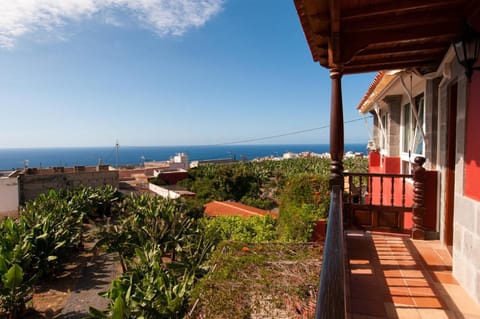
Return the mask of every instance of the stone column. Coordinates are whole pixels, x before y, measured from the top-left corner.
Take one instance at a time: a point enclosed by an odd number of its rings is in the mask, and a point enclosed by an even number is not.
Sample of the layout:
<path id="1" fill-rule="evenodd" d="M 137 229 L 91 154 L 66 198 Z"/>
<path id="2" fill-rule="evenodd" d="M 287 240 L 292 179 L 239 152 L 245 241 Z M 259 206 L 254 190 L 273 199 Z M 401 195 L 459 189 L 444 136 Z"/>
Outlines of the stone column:
<path id="1" fill-rule="evenodd" d="M 332 82 L 331 109 L 330 126 L 330 143 L 331 165 L 330 186 L 339 185 L 343 190 L 343 166 L 344 144 L 344 131 L 343 108 L 341 86 L 341 81 L 342 73 L 341 69 L 330 69 L 330 75 Z"/>
<path id="2" fill-rule="evenodd" d="M 388 108 L 387 108 L 389 115 L 387 119 L 388 123 L 388 132 L 386 132 L 388 137 L 388 157 L 400 157 L 400 146 L 401 108 L 401 95 L 389 95 L 382 100 L 387 104 Z"/>

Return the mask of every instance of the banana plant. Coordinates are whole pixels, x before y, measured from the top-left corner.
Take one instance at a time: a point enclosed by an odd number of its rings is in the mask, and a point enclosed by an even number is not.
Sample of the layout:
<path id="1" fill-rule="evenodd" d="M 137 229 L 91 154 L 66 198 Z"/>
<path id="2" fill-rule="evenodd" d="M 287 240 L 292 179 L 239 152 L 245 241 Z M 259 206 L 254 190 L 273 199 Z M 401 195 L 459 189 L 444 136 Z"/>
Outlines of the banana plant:
<path id="1" fill-rule="evenodd" d="M 13 319 L 20 318 L 20 316 L 25 310 L 26 302 L 31 299 L 32 293 L 32 280 L 24 281 L 24 274 L 22 268 L 17 264 L 13 264 L 9 269 L 5 268 L 6 263 L 0 261 L 0 273 L 1 277 L 0 294 L 0 306 L 8 315 L 8 319 Z"/>
<path id="2" fill-rule="evenodd" d="M 187 271 L 181 276 L 176 276 L 163 266 L 162 262 L 159 258 L 160 252 L 160 247 L 152 243 L 148 243 L 143 249 L 137 248 L 135 258 L 131 262 L 128 273 L 123 273 L 119 278 L 113 281 L 111 289 L 103 295 L 110 299 L 109 309 L 103 312 L 91 307 L 90 310 L 90 318 L 95 318 L 100 319 L 107 318 L 111 319 L 122 318 L 127 319 L 134 318 L 155 319 L 167 319 L 183 318 L 187 309 L 189 293 L 194 282 L 194 274 Z"/>
<path id="3" fill-rule="evenodd" d="M 36 278 L 35 276 L 30 276 L 24 281 L 24 267 L 30 270 L 32 261 L 31 246 L 24 236 L 28 231 L 26 224 L 21 220 L 14 220 L 10 218 L 6 218 L 0 222 L 0 232 L 3 236 L 0 236 L 0 309 L 7 313 L 9 318 L 17 318 L 20 313 L 25 309 L 25 304 L 31 296 L 33 284 Z"/>

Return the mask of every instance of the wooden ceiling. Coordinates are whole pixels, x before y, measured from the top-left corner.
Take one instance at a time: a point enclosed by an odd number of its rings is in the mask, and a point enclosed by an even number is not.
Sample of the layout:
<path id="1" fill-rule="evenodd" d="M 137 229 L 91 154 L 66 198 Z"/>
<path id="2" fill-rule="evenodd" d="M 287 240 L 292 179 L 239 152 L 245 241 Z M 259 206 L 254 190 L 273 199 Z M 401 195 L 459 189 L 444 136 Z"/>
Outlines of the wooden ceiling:
<path id="1" fill-rule="evenodd" d="M 294 0 L 301 23 L 314 60 L 327 68 L 342 68 L 345 74 L 393 69 L 416 68 L 424 72 L 432 71 L 438 66 L 453 40 L 461 33 L 465 22 L 479 21 L 480 17 L 480 0 Z"/>

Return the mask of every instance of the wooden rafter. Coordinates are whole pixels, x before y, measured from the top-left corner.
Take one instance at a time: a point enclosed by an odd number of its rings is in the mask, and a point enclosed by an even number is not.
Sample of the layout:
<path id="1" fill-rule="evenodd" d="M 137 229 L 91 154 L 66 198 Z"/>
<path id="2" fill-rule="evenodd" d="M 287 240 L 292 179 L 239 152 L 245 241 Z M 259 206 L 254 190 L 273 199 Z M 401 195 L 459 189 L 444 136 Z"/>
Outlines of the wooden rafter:
<path id="1" fill-rule="evenodd" d="M 404 1 L 392 1 L 375 3 L 374 5 L 367 5 L 351 9 L 347 9 L 342 12 L 342 21 L 355 20 L 366 21 L 370 19 L 383 16 L 390 17 L 414 13 L 422 11 L 434 11 L 440 9 L 450 9 L 455 8 L 462 4 L 465 5 L 465 1 L 459 0 L 443 0 L 439 1 L 429 0 L 410 0 Z"/>
<path id="2" fill-rule="evenodd" d="M 314 61 L 318 61 L 321 65 L 330 69 L 344 66 L 346 73 L 353 73 L 405 67 L 416 67 L 430 69 L 432 65 L 440 63 L 451 42 L 461 31 L 465 21 L 477 21 L 480 17 L 480 1 L 475 0 L 323 0 L 294 0 Z"/>

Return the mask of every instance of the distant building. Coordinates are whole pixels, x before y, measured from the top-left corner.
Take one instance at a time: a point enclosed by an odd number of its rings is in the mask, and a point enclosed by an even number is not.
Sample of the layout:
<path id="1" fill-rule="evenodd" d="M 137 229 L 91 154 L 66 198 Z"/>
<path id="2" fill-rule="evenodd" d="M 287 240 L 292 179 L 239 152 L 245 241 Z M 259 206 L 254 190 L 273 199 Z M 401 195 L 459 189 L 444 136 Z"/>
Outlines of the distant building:
<path id="1" fill-rule="evenodd" d="M 190 168 L 194 168 L 200 166 L 210 164 L 230 164 L 238 162 L 234 159 L 228 158 L 224 158 L 226 159 L 212 159 L 208 160 L 192 161 L 190 165 Z"/>
<path id="2" fill-rule="evenodd" d="M 114 187 L 118 187 L 119 179 L 119 175 L 118 170 L 112 168 L 108 165 L 100 165 L 96 166 L 55 167 L 51 168 L 27 168 L 18 172 L 19 200 L 21 204 L 34 199 L 42 193 L 46 193 L 51 189 L 57 190 L 66 189 L 73 189 L 81 186 L 94 187 L 110 185 Z"/>
<path id="3" fill-rule="evenodd" d="M 205 215 L 210 217 L 231 216 L 249 217 L 256 216 L 265 216 L 269 215 L 275 218 L 279 215 L 273 212 L 246 205 L 241 203 L 229 201 L 221 202 L 217 201 L 213 201 L 204 205 L 205 209 Z"/>
<path id="4" fill-rule="evenodd" d="M 150 183 L 149 184 L 149 190 L 154 193 L 164 198 L 175 199 L 182 197 L 195 197 L 195 193 L 189 191 L 179 186 L 175 185 L 163 185 L 161 186 Z"/>
<path id="5" fill-rule="evenodd" d="M 0 217 L 11 216 L 17 216 L 18 212 L 19 202 L 19 195 L 18 178 L 15 171 L 9 171 L 5 172 L 0 172 Z"/>
<path id="6" fill-rule="evenodd" d="M 187 155 L 183 153 L 178 153 L 168 161 L 154 161 L 144 162 L 143 168 L 123 169 L 119 170 L 120 189 L 124 192 L 128 193 L 137 191 L 142 192 L 149 191 L 149 179 L 153 177 L 157 177 L 169 185 L 174 185 L 178 183 L 178 181 L 188 178 L 189 159 Z"/>
<path id="7" fill-rule="evenodd" d="M 292 159 L 297 158 L 300 156 L 297 153 L 289 152 L 283 154 L 283 159 Z"/>
<path id="8" fill-rule="evenodd" d="M 169 167 L 171 168 L 178 169 L 182 169 L 187 170 L 189 167 L 189 160 L 188 156 L 184 153 L 177 153 L 174 157 L 170 159 L 169 164 L 170 164 Z"/>
<path id="9" fill-rule="evenodd" d="M 148 169 L 169 168 L 170 166 L 170 162 L 168 161 L 145 161 L 143 164 L 143 168 Z"/>
<path id="10" fill-rule="evenodd" d="M 170 185 L 175 185 L 180 181 L 188 178 L 189 176 L 188 171 L 184 169 L 174 169 L 168 168 L 170 169 L 165 169 L 155 170 L 153 175 L 164 182 L 165 184 Z"/>

